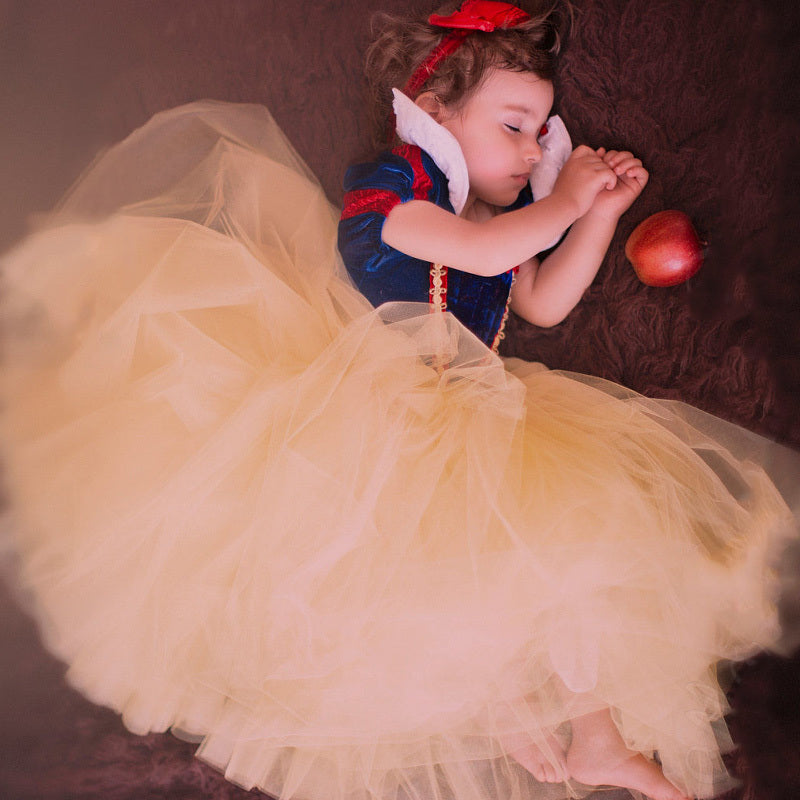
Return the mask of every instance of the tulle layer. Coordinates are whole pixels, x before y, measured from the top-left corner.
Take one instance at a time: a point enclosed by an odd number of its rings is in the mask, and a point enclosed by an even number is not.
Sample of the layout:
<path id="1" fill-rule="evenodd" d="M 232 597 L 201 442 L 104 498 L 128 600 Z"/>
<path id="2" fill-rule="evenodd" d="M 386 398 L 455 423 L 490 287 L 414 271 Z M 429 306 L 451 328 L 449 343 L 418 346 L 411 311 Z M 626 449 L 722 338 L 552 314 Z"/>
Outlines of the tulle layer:
<path id="1" fill-rule="evenodd" d="M 614 384 L 496 357 L 454 319 L 408 303 L 372 309 L 346 279 L 335 249 L 336 213 L 262 108 L 203 103 L 162 114 L 95 164 L 52 222 L 5 258 L 6 371 L 3 386 L 3 443 L 21 573 L 49 647 L 68 663 L 68 680 L 95 701 L 117 709 L 133 732 L 176 729 L 201 741 L 199 754 L 236 782 L 288 799 L 565 797 L 586 787 L 538 784 L 509 756 L 510 743 L 539 743 L 547 752 L 550 732 L 568 741 L 570 718 L 609 705 L 628 745 L 658 755 L 670 780 L 701 797 L 724 786 L 725 702 L 713 665 L 772 645 L 778 636 L 771 559 L 793 520 L 784 501 L 759 464 L 779 453 L 757 437 L 683 406 L 645 399 Z"/>

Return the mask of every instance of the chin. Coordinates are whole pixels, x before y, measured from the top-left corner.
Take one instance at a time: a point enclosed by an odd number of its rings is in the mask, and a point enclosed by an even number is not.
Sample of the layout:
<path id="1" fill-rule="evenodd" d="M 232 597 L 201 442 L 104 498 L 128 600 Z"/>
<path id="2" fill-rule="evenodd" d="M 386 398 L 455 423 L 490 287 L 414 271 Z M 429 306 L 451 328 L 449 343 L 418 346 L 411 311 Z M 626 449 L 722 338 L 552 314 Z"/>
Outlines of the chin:
<path id="1" fill-rule="evenodd" d="M 486 196 L 482 198 L 487 204 L 503 208 L 512 205 L 517 199 L 522 190 L 521 188 L 504 192 L 493 193 L 491 196 Z"/>

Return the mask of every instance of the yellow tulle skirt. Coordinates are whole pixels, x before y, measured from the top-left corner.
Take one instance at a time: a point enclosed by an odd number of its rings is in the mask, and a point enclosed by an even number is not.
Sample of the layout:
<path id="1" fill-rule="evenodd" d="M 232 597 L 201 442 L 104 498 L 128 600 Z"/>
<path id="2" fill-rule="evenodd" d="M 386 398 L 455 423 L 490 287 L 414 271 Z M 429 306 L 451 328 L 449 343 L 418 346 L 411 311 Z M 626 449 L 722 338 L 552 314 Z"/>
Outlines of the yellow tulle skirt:
<path id="1" fill-rule="evenodd" d="M 547 798 L 586 793 L 578 784 L 539 785 L 506 753 L 505 741 L 547 744 L 549 733 L 568 739 L 570 718 L 608 706 L 628 746 L 661 759 L 665 774 L 686 792 L 708 797 L 724 785 L 725 705 L 714 665 L 774 644 L 778 636 L 772 559 L 794 523 L 785 501 L 762 467 L 787 454 L 751 434 L 680 404 L 654 401 L 604 381 L 497 357 L 448 314 L 431 314 L 425 305 L 390 304 L 374 310 L 351 285 L 336 250 L 337 213 L 263 108 L 204 102 L 163 113 L 94 163 L 49 222 L 4 258 L 3 453 L 18 574 L 49 648 L 68 664 L 68 681 L 94 701 L 115 708 L 133 732 L 176 730 L 201 742 L 198 754 L 241 785 L 304 800 Z"/>

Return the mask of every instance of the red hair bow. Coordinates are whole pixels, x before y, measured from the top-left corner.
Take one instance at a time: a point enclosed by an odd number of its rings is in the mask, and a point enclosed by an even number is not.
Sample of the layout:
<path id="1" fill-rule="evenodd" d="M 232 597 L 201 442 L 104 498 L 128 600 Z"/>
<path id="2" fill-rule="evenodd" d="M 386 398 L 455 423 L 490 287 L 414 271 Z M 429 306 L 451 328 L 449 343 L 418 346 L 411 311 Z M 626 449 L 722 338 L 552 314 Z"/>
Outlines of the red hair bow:
<path id="1" fill-rule="evenodd" d="M 529 15 L 521 9 L 511 4 L 494 0 L 465 0 L 458 11 L 451 15 L 446 17 L 434 14 L 429 17 L 429 23 L 436 26 L 461 30 L 491 32 L 498 28 L 512 28 L 530 19 Z"/>
<path id="2" fill-rule="evenodd" d="M 497 29 L 512 28 L 530 19 L 529 15 L 521 9 L 508 3 L 495 0 L 464 0 L 458 11 L 448 17 L 432 14 L 427 21 L 432 25 L 452 29 L 441 41 L 413 73 L 403 90 L 408 97 L 415 99 L 419 91 L 437 67 L 440 62 L 458 49 L 472 31 L 492 32 Z M 395 118 L 391 113 L 390 137 L 394 134 Z"/>

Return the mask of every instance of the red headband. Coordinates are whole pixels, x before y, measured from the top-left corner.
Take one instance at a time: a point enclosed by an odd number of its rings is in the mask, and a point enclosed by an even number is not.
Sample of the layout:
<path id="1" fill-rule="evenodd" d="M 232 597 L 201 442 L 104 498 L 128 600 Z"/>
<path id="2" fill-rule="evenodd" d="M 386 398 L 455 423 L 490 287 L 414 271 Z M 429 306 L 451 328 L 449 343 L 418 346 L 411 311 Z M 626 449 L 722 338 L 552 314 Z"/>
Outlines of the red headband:
<path id="1" fill-rule="evenodd" d="M 459 10 L 446 18 L 435 14 L 430 16 L 428 22 L 432 25 L 452 30 L 429 55 L 412 75 L 404 89 L 404 94 L 414 99 L 419 91 L 442 60 L 457 50 L 472 31 L 492 32 L 498 28 L 504 29 L 513 28 L 530 19 L 529 15 L 521 9 L 508 3 L 494 0 L 464 0 Z"/>

